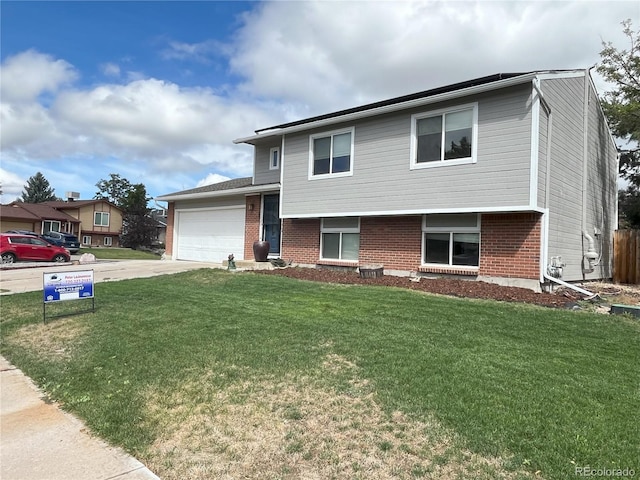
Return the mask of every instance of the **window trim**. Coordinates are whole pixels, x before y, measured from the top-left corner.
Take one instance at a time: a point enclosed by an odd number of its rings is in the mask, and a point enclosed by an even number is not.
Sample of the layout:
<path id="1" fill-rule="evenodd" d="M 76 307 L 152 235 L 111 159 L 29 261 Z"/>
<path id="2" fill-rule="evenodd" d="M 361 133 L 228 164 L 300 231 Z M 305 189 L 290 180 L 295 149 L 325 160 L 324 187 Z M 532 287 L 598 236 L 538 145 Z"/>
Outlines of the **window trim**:
<path id="1" fill-rule="evenodd" d="M 320 240 L 319 259 L 322 261 L 356 262 L 359 262 L 359 253 L 360 247 L 358 250 L 358 259 L 346 259 L 342 258 L 342 236 L 344 233 L 351 234 L 356 233 L 360 236 L 361 218 L 357 216 L 357 227 L 324 227 L 325 218 L 321 218 L 320 231 Z M 339 258 L 324 257 L 323 253 L 324 251 L 324 233 L 340 233 L 339 254 Z"/>
<path id="2" fill-rule="evenodd" d="M 322 132 L 309 135 L 309 161 L 308 180 L 316 180 L 326 178 L 333 178 L 351 176 L 353 175 L 354 163 L 355 126 L 346 128 Z M 351 133 L 349 170 L 344 172 L 320 174 L 314 174 L 314 140 L 320 138 L 331 137 L 331 152 L 333 152 L 333 137 L 345 133 Z M 330 153 L 330 165 L 332 161 L 332 156 Z"/>
<path id="3" fill-rule="evenodd" d="M 109 227 L 110 219 L 110 212 L 98 211 L 94 211 L 94 226 L 105 227 Z M 107 224 L 101 223 L 96 223 L 96 218 L 97 214 L 101 214 L 101 219 L 106 215 L 107 220 Z"/>
<path id="4" fill-rule="evenodd" d="M 478 233 L 478 248 L 481 250 L 481 214 L 476 214 L 476 227 L 458 227 L 454 226 L 444 227 L 427 227 L 427 215 L 422 215 L 421 240 L 421 267 L 427 267 L 445 269 L 462 270 L 460 269 L 478 271 L 481 257 L 481 252 L 480 250 L 478 256 L 478 266 L 466 265 L 454 265 L 452 261 L 453 251 L 453 234 L 462 233 Z M 427 263 L 425 258 L 426 250 L 426 233 L 449 233 L 449 256 L 447 264 L 439 263 Z M 466 215 L 464 213 L 456 215 Z"/>
<path id="5" fill-rule="evenodd" d="M 474 102 L 453 107 L 446 108 L 413 114 L 411 117 L 411 134 L 410 157 L 410 170 L 469 164 L 477 163 L 478 129 L 478 102 Z M 471 157 L 460 158 L 448 160 L 442 158 L 440 161 L 422 162 L 417 162 L 417 121 L 423 119 L 463 111 L 472 109 L 472 134 Z M 443 135 L 446 133 L 443 129 Z"/>
<path id="6" fill-rule="evenodd" d="M 61 223 L 60 221 L 52 220 L 43 220 L 42 223 L 42 233 L 45 234 L 51 232 L 61 233 Z M 50 228 L 49 230 L 45 230 L 45 224 L 49 223 L 50 227 L 54 224 L 58 224 L 58 230 L 53 230 Z"/>
<path id="7" fill-rule="evenodd" d="M 269 170 L 278 170 L 280 167 L 280 147 L 274 147 L 270 149 L 269 156 Z M 277 153 L 277 158 L 276 163 L 274 166 L 273 161 L 273 157 L 274 153 Z"/>

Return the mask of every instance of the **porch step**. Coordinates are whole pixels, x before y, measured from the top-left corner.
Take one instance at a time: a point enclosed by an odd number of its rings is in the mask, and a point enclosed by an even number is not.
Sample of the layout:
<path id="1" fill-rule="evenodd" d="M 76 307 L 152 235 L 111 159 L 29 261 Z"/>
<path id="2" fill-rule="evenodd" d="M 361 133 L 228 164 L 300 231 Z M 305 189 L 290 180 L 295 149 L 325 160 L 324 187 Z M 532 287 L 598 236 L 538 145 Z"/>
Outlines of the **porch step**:
<path id="1" fill-rule="evenodd" d="M 272 270 L 276 268 L 269 262 L 258 262 L 250 260 L 235 260 L 236 269 L 249 270 Z M 224 260 L 222 263 L 223 268 L 228 268 L 228 260 Z"/>

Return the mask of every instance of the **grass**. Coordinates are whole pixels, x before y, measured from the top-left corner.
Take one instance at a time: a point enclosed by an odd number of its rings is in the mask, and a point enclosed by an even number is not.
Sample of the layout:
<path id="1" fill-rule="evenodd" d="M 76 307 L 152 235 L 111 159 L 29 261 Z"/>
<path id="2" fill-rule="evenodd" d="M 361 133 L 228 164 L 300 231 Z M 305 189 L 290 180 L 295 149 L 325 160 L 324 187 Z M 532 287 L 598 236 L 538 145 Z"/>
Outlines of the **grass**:
<path id="1" fill-rule="evenodd" d="M 160 256 L 150 252 L 139 250 L 135 250 L 128 248 L 109 247 L 101 248 L 95 248 L 83 247 L 79 250 L 78 254 L 91 253 L 98 259 L 122 259 L 145 260 L 160 260 Z"/>
<path id="2" fill-rule="evenodd" d="M 96 285 L 96 313 L 62 318 L 43 324 L 40 292 L 2 297 L 2 353 L 46 390 L 47 394 L 84 419 L 93 431 L 137 456 L 163 478 L 299 478 L 306 475 L 324 478 L 573 478 L 576 467 L 640 469 L 640 322 L 631 318 L 546 309 L 522 305 L 448 298 L 389 288 L 318 284 L 277 277 L 208 270 Z M 63 303 L 52 305 L 62 311 L 71 307 Z"/>

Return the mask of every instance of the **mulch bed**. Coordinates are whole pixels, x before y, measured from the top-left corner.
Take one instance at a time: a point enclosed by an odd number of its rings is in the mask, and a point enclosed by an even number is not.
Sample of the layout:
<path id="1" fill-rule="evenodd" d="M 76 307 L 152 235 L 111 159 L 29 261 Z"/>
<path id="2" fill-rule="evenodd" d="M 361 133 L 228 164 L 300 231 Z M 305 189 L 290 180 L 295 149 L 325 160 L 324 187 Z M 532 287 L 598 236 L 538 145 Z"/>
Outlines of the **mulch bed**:
<path id="1" fill-rule="evenodd" d="M 533 304 L 553 308 L 565 308 L 581 298 L 578 294 L 565 292 L 561 294 L 545 293 L 537 293 L 526 288 L 502 286 L 490 283 L 478 281 L 443 278 L 421 278 L 419 282 L 412 281 L 407 277 L 399 277 L 386 275 L 378 278 L 360 278 L 358 273 L 350 271 L 339 271 L 328 269 L 302 268 L 285 268 L 272 270 L 255 270 L 256 274 L 279 275 L 297 279 L 329 283 L 386 286 L 404 288 L 438 294 L 467 298 L 473 298 Z"/>

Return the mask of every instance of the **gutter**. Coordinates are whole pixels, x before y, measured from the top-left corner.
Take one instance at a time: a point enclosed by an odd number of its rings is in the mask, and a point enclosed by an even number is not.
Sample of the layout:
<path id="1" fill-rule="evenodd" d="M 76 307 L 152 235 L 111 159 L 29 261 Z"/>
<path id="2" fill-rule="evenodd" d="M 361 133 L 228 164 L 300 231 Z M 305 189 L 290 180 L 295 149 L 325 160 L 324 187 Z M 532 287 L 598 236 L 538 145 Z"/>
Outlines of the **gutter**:
<path id="1" fill-rule="evenodd" d="M 237 195 L 246 195 L 271 191 L 280 191 L 280 184 L 266 184 L 264 185 L 250 186 L 227 190 L 222 190 L 203 192 L 188 194 L 165 195 L 154 198 L 157 201 L 175 201 L 201 199 L 213 198 Z"/>

